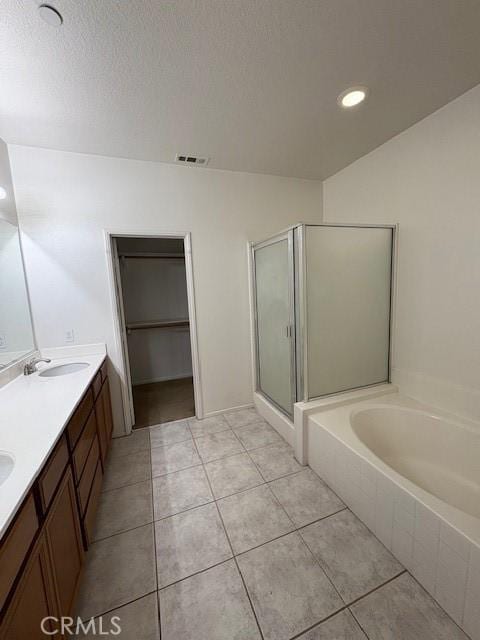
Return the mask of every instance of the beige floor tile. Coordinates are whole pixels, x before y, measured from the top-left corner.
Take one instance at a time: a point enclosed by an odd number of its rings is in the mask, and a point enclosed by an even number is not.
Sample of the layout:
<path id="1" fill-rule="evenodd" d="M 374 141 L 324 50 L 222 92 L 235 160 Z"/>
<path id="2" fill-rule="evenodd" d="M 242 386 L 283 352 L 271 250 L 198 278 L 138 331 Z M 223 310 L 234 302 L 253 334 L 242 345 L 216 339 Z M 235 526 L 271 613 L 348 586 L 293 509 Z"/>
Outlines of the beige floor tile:
<path id="1" fill-rule="evenodd" d="M 284 441 L 250 451 L 250 455 L 253 461 L 266 481 L 271 481 L 278 478 L 298 472 L 304 469 L 295 459 L 293 449 Z"/>
<path id="2" fill-rule="evenodd" d="M 262 640 L 243 584 L 233 560 L 226 562 L 159 591 L 162 640 Z"/>
<path id="3" fill-rule="evenodd" d="M 83 619 L 89 617 L 95 617 L 150 593 L 156 589 L 155 560 L 153 525 L 146 526 L 122 533 L 106 539 L 93 543 L 90 547 L 86 557 L 86 562 L 77 605 L 77 615 Z"/>
<path id="4" fill-rule="evenodd" d="M 402 572 L 404 568 L 383 545 L 351 511 L 345 510 L 306 527 L 300 532 L 307 545 L 320 563 L 346 603 L 351 602 Z"/>
<path id="5" fill-rule="evenodd" d="M 400 639 L 405 640 L 468 640 L 468 638 L 453 621 L 416 581 L 410 574 L 405 573 L 394 580 L 362 599 L 351 607 L 352 612 L 368 636 L 370 640 Z"/>
<path id="6" fill-rule="evenodd" d="M 233 428 L 237 428 L 243 426 L 264 420 L 257 411 L 253 407 L 244 409 L 236 410 L 224 413 L 223 415 L 228 424 Z"/>
<path id="7" fill-rule="evenodd" d="M 181 420 L 157 425 L 150 427 L 150 443 L 152 448 L 185 441 L 191 439 L 191 435 L 187 420 Z"/>
<path id="8" fill-rule="evenodd" d="M 308 468 L 301 472 L 278 479 L 269 483 L 274 493 L 291 518 L 298 527 L 304 526 L 314 521 L 337 512 L 345 506 L 339 498 L 330 489 L 311 469 Z"/>
<path id="9" fill-rule="evenodd" d="M 356 621 L 347 609 L 337 614 L 331 618 L 315 627 L 306 633 L 301 635 L 297 640 L 368 640 Z"/>
<path id="10" fill-rule="evenodd" d="M 150 446 L 149 431 L 148 429 L 138 429 L 140 430 L 135 430 L 129 435 L 112 439 L 109 456 L 115 458 L 145 450 L 148 450 Z"/>
<path id="11" fill-rule="evenodd" d="M 240 453 L 208 463 L 205 467 L 214 494 L 217 499 L 263 484 L 264 480 L 258 471 L 247 453 Z"/>
<path id="12" fill-rule="evenodd" d="M 248 451 L 274 443 L 283 441 L 280 435 L 266 422 L 262 421 L 234 429 L 235 433 L 244 446 Z"/>
<path id="13" fill-rule="evenodd" d="M 150 451 L 146 450 L 118 457 L 112 457 L 108 459 L 102 487 L 102 491 L 114 489 L 150 479 L 151 475 L 151 470 Z"/>
<path id="14" fill-rule="evenodd" d="M 232 430 L 228 430 L 197 438 L 195 442 L 203 462 L 205 463 L 244 451 L 243 446 L 237 438 Z"/>
<path id="15" fill-rule="evenodd" d="M 211 434 L 230 429 L 228 424 L 222 414 L 217 416 L 213 416 L 199 420 L 195 418 L 189 419 L 188 422 L 192 436 L 195 438 Z"/>
<path id="16" fill-rule="evenodd" d="M 188 509 L 202 505 L 214 500 L 203 466 L 196 466 L 190 468 L 158 477 L 153 478 L 153 494 L 154 516 L 156 520 L 179 513 Z"/>
<path id="17" fill-rule="evenodd" d="M 152 497 L 152 484 L 150 480 L 142 482 L 105 492 L 101 494 L 96 516 L 94 539 L 98 540 L 130 529 L 144 525 L 153 521 Z"/>
<path id="18" fill-rule="evenodd" d="M 299 534 L 295 532 L 238 556 L 237 560 L 264 636 L 265 640 L 286 640 L 326 618 L 343 606 L 343 603 L 327 577 L 303 542 Z"/>
<path id="19" fill-rule="evenodd" d="M 191 467 L 202 464 L 192 439 L 186 441 L 154 448 L 151 451 L 152 474 L 154 477 L 163 475 Z"/>
<path id="20" fill-rule="evenodd" d="M 157 593 L 154 592 L 108 613 L 93 621 L 94 626 L 88 634 L 81 633 L 75 636 L 75 640 L 97 640 L 101 638 L 117 638 L 121 640 L 160 640 Z"/>
<path id="21" fill-rule="evenodd" d="M 216 505 L 212 503 L 166 518 L 155 523 L 158 584 L 161 588 L 233 557 Z"/>
<path id="22" fill-rule="evenodd" d="M 235 554 L 241 553 L 292 531 L 295 527 L 281 506 L 275 498 L 267 484 L 236 494 L 218 501 L 218 506 Z"/>

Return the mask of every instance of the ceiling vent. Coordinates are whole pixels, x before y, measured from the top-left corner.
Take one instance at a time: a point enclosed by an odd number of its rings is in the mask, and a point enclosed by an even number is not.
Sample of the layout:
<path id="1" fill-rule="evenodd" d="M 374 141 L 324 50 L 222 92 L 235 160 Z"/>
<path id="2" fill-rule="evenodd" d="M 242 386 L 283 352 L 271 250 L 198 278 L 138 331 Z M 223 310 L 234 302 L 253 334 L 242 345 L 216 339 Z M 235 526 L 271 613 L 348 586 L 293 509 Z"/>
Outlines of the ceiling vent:
<path id="1" fill-rule="evenodd" d="M 189 155 L 177 154 L 175 160 L 178 163 L 187 165 L 204 166 L 208 165 L 209 158 Z"/>

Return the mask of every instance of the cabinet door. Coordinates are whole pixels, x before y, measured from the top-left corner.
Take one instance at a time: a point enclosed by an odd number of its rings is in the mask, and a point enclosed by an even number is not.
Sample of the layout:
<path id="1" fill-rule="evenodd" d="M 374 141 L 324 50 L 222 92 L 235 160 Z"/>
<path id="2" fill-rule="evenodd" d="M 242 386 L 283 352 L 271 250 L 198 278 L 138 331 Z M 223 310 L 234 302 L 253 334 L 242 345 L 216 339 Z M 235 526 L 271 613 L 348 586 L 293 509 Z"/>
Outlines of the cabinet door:
<path id="1" fill-rule="evenodd" d="M 72 474 L 69 467 L 59 488 L 46 523 L 45 528 L 60 612 L 64 616 L 70 616 L 79 583 L 84 553 Z"/>
<path id="2" fill-rule="evenodd" d="M 44 535 L 42 533 L 32 552 L 5 616 L 0 632 L 0 640 L 43 640 L 47 637 L 60 638 L 60 634 L 55 632 L 57 625 L 55 619 L 46 620 L 43 627 L 47 633 L 43 633 L 41 626 L 42 620 L 49 618 L 59 618 L 48 549 Z"/>

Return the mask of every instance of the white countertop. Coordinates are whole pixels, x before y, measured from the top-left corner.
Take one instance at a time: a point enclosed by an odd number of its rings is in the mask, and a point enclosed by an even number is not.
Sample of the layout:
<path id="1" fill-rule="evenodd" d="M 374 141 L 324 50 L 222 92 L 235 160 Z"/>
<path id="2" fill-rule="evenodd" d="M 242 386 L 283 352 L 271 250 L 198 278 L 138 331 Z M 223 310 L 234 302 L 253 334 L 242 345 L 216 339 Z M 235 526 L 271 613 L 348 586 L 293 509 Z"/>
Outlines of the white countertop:
<path id="1" fill-rule="evenodd" d="M 105 357 L 105 349 L 102 344 L 99 349 L 85 349 L 86 356 L 81 354 L 81 349 L 76 348 L 74 354 L 69 357 L 55 357 L 55 350 L 47 355 L 53 359 L 50 364 L 40 363 L 38 367 L 39 371 L 29 376 L 19 376 L 0 390 L 0 453 L 5 452 L 14 457 L 14 466 L 12 472 L 0 486 L 0 538 L 2 537 L 21 503 L 38 475 L 77 405 L 100 367 Z M 89 366 L 77 372 L 57 377 L 40 377 L 39 373 L 46 368 L 72 362 L 87 362 Z M 64 356 L 66 352 L 58 351 L 57 353 Z"/>

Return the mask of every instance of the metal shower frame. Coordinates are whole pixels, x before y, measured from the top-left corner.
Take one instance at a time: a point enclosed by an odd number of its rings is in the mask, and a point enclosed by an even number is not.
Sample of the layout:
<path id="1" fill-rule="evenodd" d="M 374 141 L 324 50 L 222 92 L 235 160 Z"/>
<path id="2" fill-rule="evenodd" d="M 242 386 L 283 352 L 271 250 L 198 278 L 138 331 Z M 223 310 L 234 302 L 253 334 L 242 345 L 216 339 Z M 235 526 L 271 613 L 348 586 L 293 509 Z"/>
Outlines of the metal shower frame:
<path id="1" fill-rule="evenodd" d="M 390 382 L 393 356 L 393 345 L 397 262 L 398 224 L 321 223 L 317 224 L 297 223 L 263 240 L 249 243 L 250 274 L 251 282 L 251 304 L 253 319 L 253 350 L 255 381 L 254 388 L 274 406 L 289 418 L 293 420 L 293 406 L 295 402 L 316 400 L 329 395 L 334 395 Z M 392 233 L 391 258 L 389 337 L 388 364 L 388 380 L 344 390 L 323 396 L 308 396 L 308 333 L 306 287 L 307 274 L 306 263 L 306 227 L 332 227 L 389 229 Z M 258 320 L 257 305 L 257 295 L 255 277 L 255 250 L 283 240 L 288 240 L 289 274 L 289 337 L 291 341 L 291 373 L 292 413 L 288 412 L 265 393 L 260 386 L 259 350 L 257 324 Z"/>

